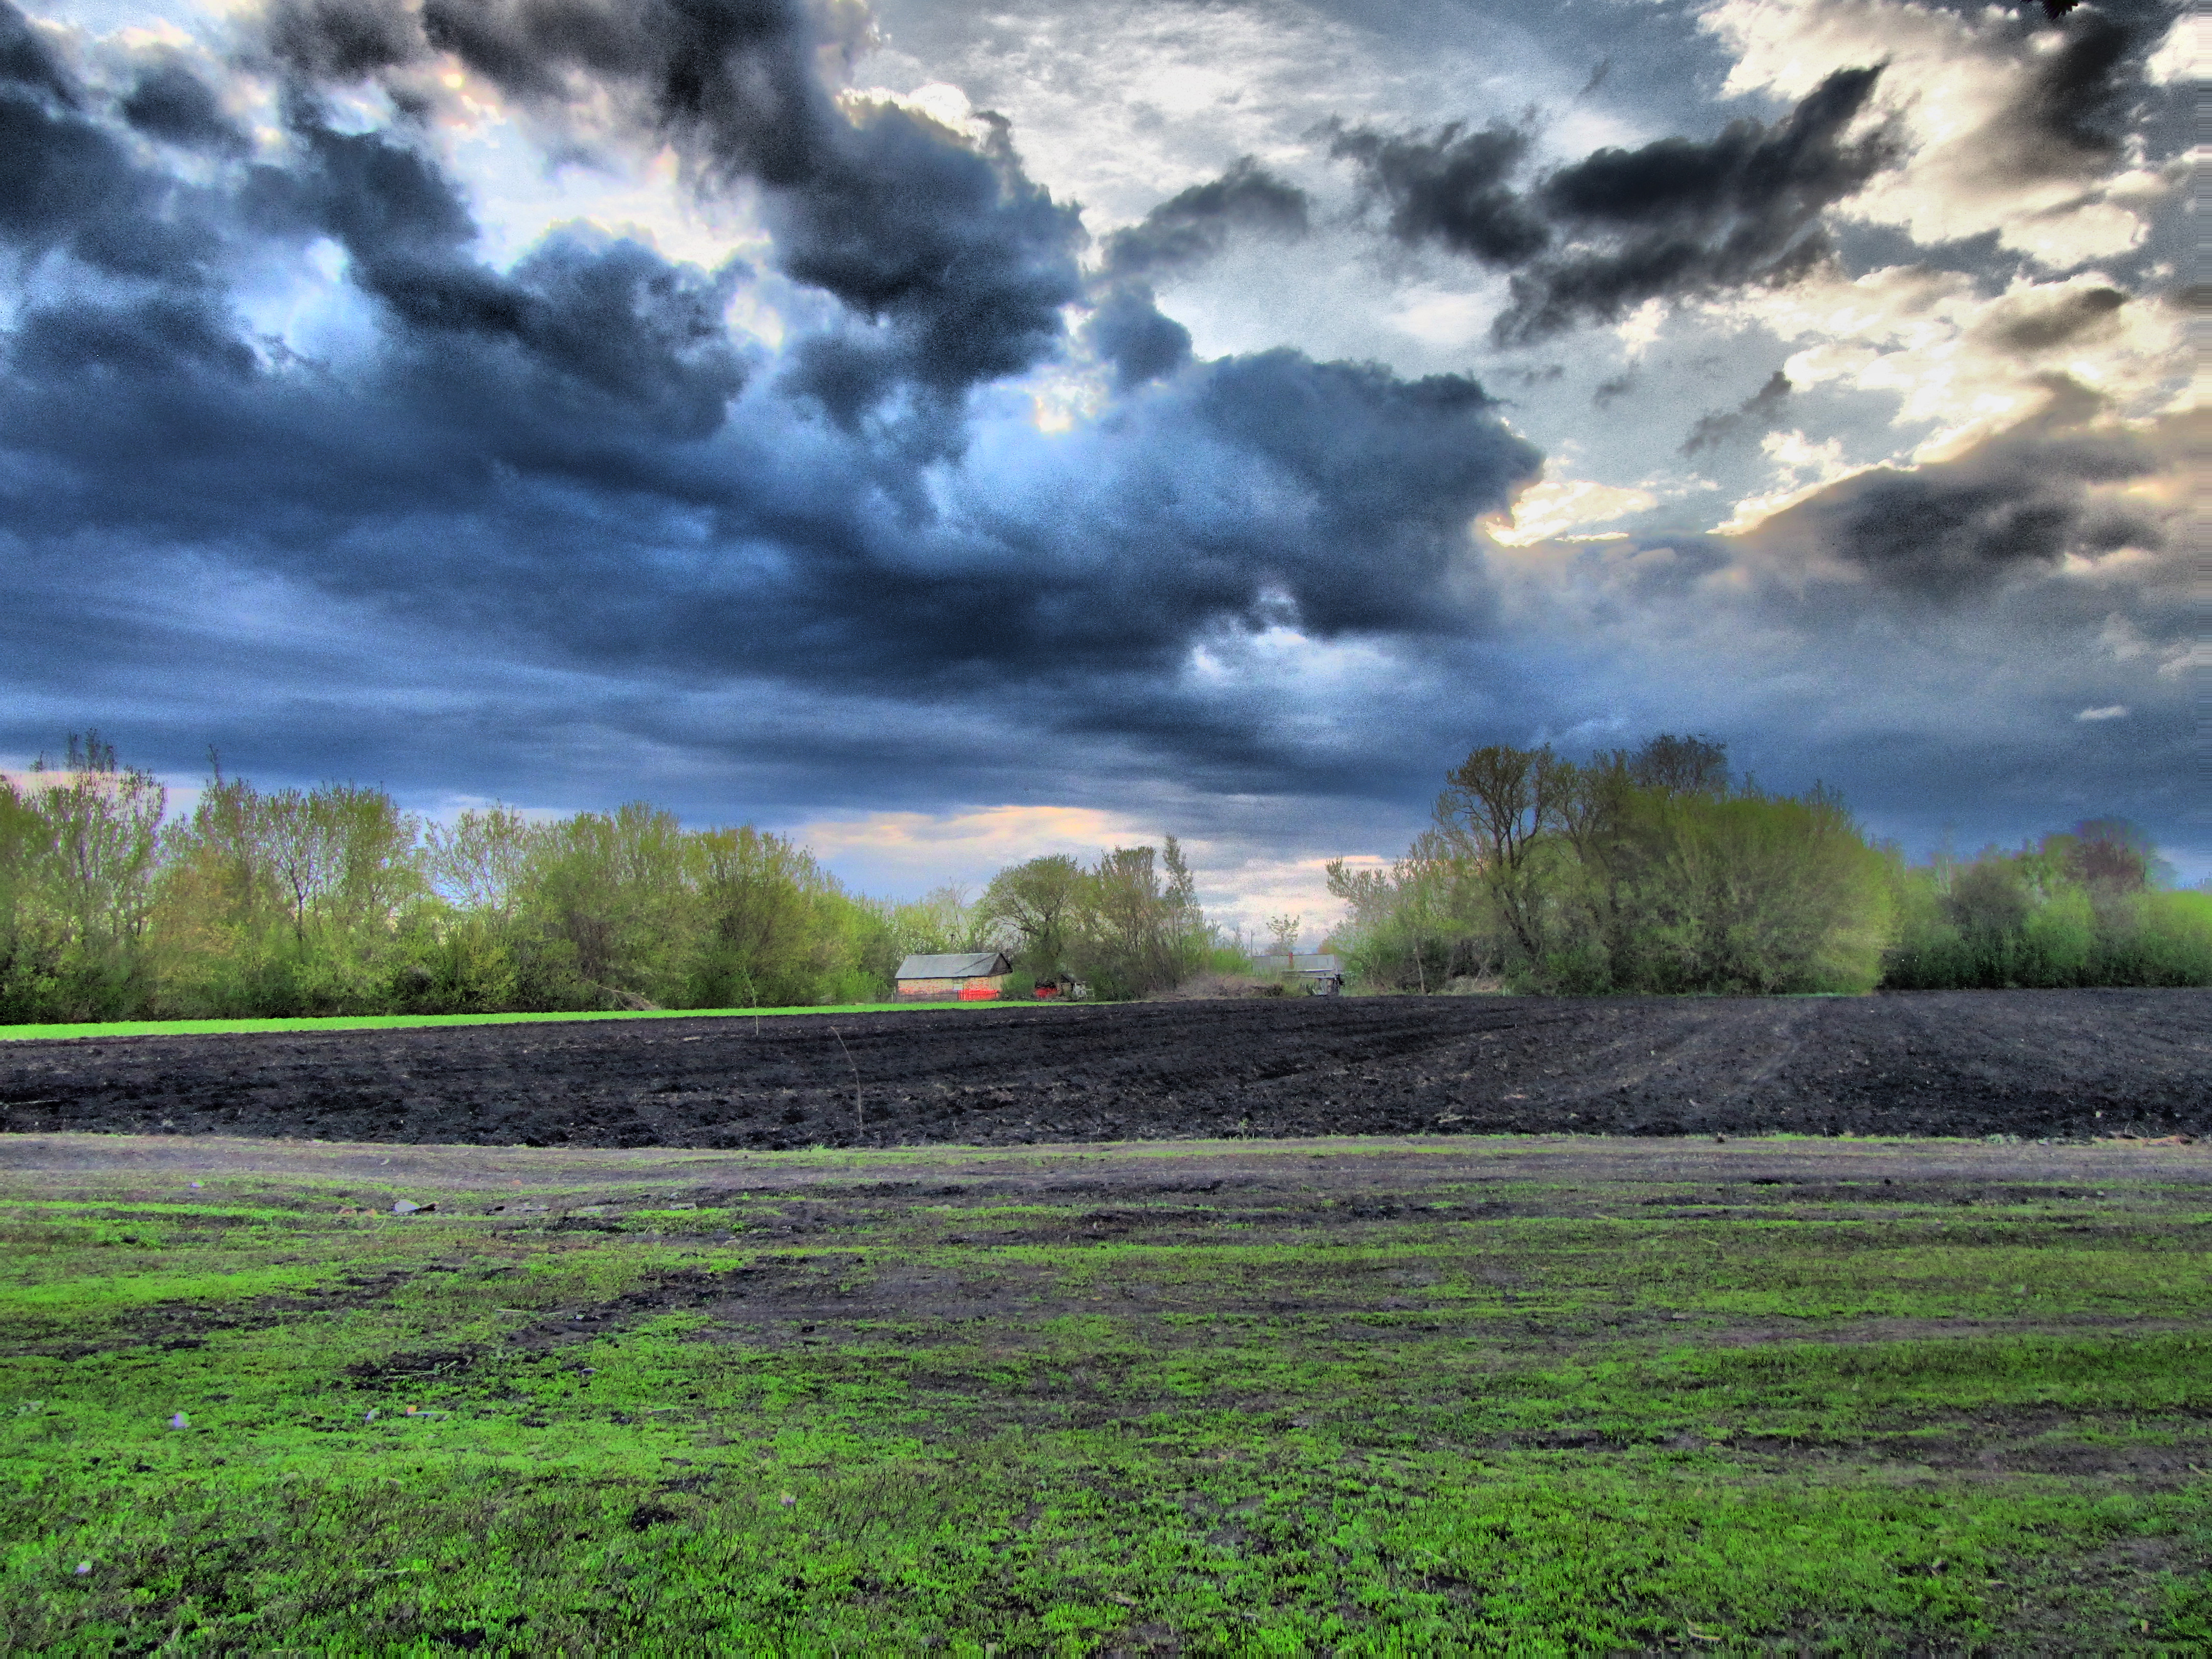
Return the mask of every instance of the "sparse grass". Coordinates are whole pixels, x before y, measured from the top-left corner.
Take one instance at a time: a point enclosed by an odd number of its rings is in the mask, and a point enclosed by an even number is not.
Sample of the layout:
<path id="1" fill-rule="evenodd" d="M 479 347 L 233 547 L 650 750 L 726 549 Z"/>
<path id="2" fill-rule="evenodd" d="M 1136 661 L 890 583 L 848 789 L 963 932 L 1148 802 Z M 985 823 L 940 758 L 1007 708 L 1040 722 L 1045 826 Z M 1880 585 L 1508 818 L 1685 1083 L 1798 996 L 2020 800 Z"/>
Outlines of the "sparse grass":
<path id="1" fill-rule="evenodd" d="M 898 1012 L 930 1012 L 1003 1006 L 996 1002 L 874 1003 L 795 1007 L 399 1015 L 128 1021 L 88 1024 L 0 1024 L 0 1042 L 146 1036 L 202 1035 L 483 1025 L 532 1023 L 716 1018 L 761 1018 L 783 1015 Z"/>
<path id="2" fill-rule="evenodd" d="M 478 1158 L 474 1177 L 336 1176 L 13 1175 L 0 1182 L 0 1647 L 10 1651 L 961 1652 L 2198 1652 L 2212 1643 L 2212 1293 L 2204 1184 L 2152 1178 L 2118 1153 L 2068 1148 L 2094 1181 L 1996 1176 L 2002 1148 L 1898 1158 L 1894 1184 L 1861 1174 L 1881 1150 L 1800 1142 L 1735 1147 L 1690 1180 L 1680 1150 L 1604 1143 L 1605 1168 L 1561 1179 L 1571 1142 L 1102 1149 L 635 1158 Z M 398 1196 L 437 1201 L 432 1213 L 389 1215 Z"/>

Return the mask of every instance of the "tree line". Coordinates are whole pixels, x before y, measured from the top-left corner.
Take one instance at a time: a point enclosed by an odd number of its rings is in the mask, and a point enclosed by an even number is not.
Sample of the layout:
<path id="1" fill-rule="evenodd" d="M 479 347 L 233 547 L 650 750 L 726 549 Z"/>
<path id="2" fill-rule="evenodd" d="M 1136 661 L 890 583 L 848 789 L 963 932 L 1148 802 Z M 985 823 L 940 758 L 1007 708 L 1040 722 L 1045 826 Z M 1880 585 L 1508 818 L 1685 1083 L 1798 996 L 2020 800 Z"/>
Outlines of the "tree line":
<path id="1" fill-rule="evenodd" d="M 1001 872 L 978 900 L 950 888 L 906 903 L 852 893 L 793 840 L 753 827 L 687 829 L 671 813 L 642 802 L 544 822 L 496 805 L 441 824 L 404 812 L 385 790 L 350 784 L 265 791 L 215 766 L 189 815 L 171 818 L 164 787 L 146 770 L 125 767 L 99 736 L 70 740 L 66 763 L 0 784 L 0 1024 L 186 1018 L 817 1006 L 884 1000 L 908 953 L 1011 947 L 1024 975 L 1071 975 L 1105 998 L 1146 995 L 1221 958 L 1225 947 L 1203 915 L 1179 844 L 1112 849 L 1089 864 L 1066 856 L 1036 859 Z"/>
<path id="2" fill-rule="evenodd" d="M 851 892 L 793 840 L 749 825 L 693 830 L 647 803 L 543 821 L 498 805 L 435 823 L 403 811 L 382 789 L 348 784 L 265 791 L 215 766 L 189 815 L 170 818 L 164 787 L 94 736 L 70 742 L 66 764 L 0 784 L 0 1024 L 213 1017 L 820 1006 L 884 1000 L 908 953 L 1006 949 L 1017 961 L 1016 988 L 1068 975 L 1108 999 L 1148 995 L 1205 972 L 1249 971 L 1251 959 L 1205 917 L 1178 842 L 1033 859 L 1000 871 L 977 896 L 948 887 L 905 903 Z M 1777 794 L 1734 775 L 1720 742 L 1664 735 L 1576 763 L 1547 748 L 1482 747 L 1448 775 L 1429 829 L 1387 870 L 1328 869 L 1348 915 L 1331 943 L 1360 989 L 1416 992 L 1497 988 L 1541 993 L 1788 993 L 2024 986 L 2212 985 L 2212 893 L 2172 890 L 2155 848 L 2124 822 L 2092 820 L 2024 848 L 1910 865 L 1895 847 L 1869 841 L 1833 791 Z M 1297 920 L 1277 919 L 1278 947 L 1291 945 Z"/>
<path id="3" fill-rule="evenodd" d="M 1328 866 L 1329 887 L 1349 913 L 1335 942 L 1368 987 L 1413 992 L 1491 988 L 1547 993 L 1848 993 L 1909 988 L 2212 984 L 2212 894 L 2167 890 L 2154 848 L 2124 822 L 2094 819 L 2029 848 L 1911 866 L 1895 846 L 1869 841 L 1834 791 L 1774 793 L 1733 774 L 1723 743 L 1664 733 L 1634 749 L 1601 752 L 1580 763 L 1543 748 L 1479 748 L 1448 775 L 1428 830 L 1385 871 Z"/>

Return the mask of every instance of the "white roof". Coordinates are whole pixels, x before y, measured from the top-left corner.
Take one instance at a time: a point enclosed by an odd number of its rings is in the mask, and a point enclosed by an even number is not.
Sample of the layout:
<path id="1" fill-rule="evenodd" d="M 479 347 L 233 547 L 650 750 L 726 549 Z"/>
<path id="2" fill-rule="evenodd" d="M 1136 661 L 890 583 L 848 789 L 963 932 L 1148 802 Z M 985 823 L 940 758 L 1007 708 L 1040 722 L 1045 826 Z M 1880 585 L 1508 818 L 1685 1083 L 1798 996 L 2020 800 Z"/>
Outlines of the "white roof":
<path id="1" fill-rule="evenodd" d="M 1003 952 L 988 951 L 940 954 L 915 954 L 905 957 L 895 975 L 897 980 L 991 977 L 1011 971 L 1011 964 Z"/>
<path id="2" fill-rule="evenodd" d="M 1256 964 L 1264 971 L 1311 973 L 1334 975 L 1341 972 L 1340 958 L 1334 954 L 1302 954 L 1288 956 L 1279 953 L 1257 957 Z"/>

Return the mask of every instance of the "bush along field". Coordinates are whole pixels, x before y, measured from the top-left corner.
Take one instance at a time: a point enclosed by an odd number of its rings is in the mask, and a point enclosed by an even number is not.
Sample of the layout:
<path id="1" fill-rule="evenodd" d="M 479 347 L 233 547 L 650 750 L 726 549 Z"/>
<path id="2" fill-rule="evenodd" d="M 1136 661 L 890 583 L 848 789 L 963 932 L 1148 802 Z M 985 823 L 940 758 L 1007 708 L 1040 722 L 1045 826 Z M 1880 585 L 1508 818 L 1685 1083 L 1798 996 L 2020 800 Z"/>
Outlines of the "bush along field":
<path id="1" fill-rule="evenodd" d="M 1014 994 L 1065 975 L 1106 1000 L 1151 996 L 1178 986 L 1256 988 L 1245 939 L 1208 921 L 1178 842 L 1036 858 L 1000 870 L 973 901 L 955 887 L 901 902 L 849 892 L 803 845 L 753 825 L 696 829 L 644 802 L 544 822 L 498 805 L 435 823 L 409 815 L 382 789 L 348 783 L 267 791 L 215 769 L 188 816 L 170 817 L 164 786 L 94 738 L 72 741 L 64 765 L 0 776 L 0 1027 L 224 1019 L 856 1006 L 890 997 L 905 955 L 1005 949 L 1015 957 Z M 2155 849 L 2124 823 L 2094 820 L 2020 851 L 1908 866 L 1896 849 L 1871 843 L 1832 791 L 1779 795 L 1730 773 L 1724 744 L 1666 735 L 1577 763 L 1545 749 L 1482 748 L 1447 775 L 1431 830 L 1389 869 L 1330 866 L 1330 885 L 1348 918 L 1321 946 L 1344 957 L 1360 991 L 1494 988 L 1556 994 L 1828 994 L 1886 988 L 2212 985 L 2212 894 L 2166 890 Z M 1276 951 L 1295 949 L 1301 917 L 1271 921 Z"/>
<path id="2" fill-rule="evenodd" d="M 1877 989 L 2212 986 L 2212 892 L 2168 890 L 2169 872 L 2141 832 L 2122 820 L 2088 820 L 2014 853 L 1990 847 L 1970 861 L 1946 855 L 1911 866 L 1895 847 L 1869 842 L 1833 792 L 1779 795 L 1731 774 L 1723 744 L 1667 735 L 1577 763 L 1544 749 L 1481 748 L 1447 775 L 1430 830 L 1388 869 L 1329 866 L 1329 888 L 1349 910 L 1336 941 L 1364 988 L 1419 992 L 1485 988 L 1566 994 L 1858 994 Z"/>
<path id="3" fill-rule="evenodd" d="M 1208 968 L 1249 966 L 1206 925 L 1178 843 L 1112 849 L 1089 864 L 1052 856 L 1006 871 L 975 903 L 953 887 L 904 903 L 852 893 L 796 842 L 752 825 L 693 829 L 645 802 L 544 822 L 502 806 L 465 811 L 450 824 L 420 820 L 380 788 L 346 783 L 267 791 L 215 769 L 188 816 L 171 817 L 165 787 L 148 772 L 125 768 L 96 735 L 72 741 L 64 765 L 0 776 L 0 1024 L 665 1009 L 772 1009 L 866 1005 L 891 996 L 897 964 L 908 953 L 1018 947 L 1025 975 L 1069 974 L 1107 998 L 1144 995 Z"/>
<path id="4" fill-rule="evenodd" d="M 2212 1276 L 2206 1273 L 2207 1168 L 2189 1148 L 1768 1140 L 1660 1146 L 1590 1139 L 1206 1144 L 757 1156 L 285 1146 L 246 1176 L 222 1173 L 224 1147 L 25 1136 L 0 1190 L 0 1414 L 8 1486 L 0 1645 L 16 1652 L 1334 1651 L 2203 1652 L 2212 1642 Z"/>

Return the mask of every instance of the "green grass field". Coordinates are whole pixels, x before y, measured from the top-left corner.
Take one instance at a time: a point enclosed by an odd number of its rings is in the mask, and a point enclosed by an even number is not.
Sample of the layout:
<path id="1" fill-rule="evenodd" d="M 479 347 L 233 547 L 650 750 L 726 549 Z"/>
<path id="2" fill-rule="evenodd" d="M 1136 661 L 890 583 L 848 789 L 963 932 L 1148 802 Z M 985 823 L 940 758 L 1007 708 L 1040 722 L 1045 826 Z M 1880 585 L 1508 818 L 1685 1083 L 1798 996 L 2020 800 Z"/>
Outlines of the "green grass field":
<path id="1" fill-rule="evenodd" d="M 753 1018 L 798 1014 L 840 1014 L 897 1011 L 923 1012 L 999 1006 L 992 1002 L 875 1003 L 797 1007 L 540 1012 L 440 1015 L 342 1016 L 308 1018 L 241 1018 L 0 1025 L 0 1041 L 46 1040 L 100 1037 L 363 1030 L 561 1022 L 713 1018 Z"/>
<path id="2" fill-rule="evenodd" d="M 1213 1144 L 758 1155 L 332 1146 L 14 1136 L 0 1183 L 0 1409 L 8 1489 L 0 1646 L 11 1652 L 968 1653 L 2202 1653 L 2212 1648 L 2212 1174 L 2194 1150 L 1772 1141 L 1699 1144 L 1554 1139 Z"/>

